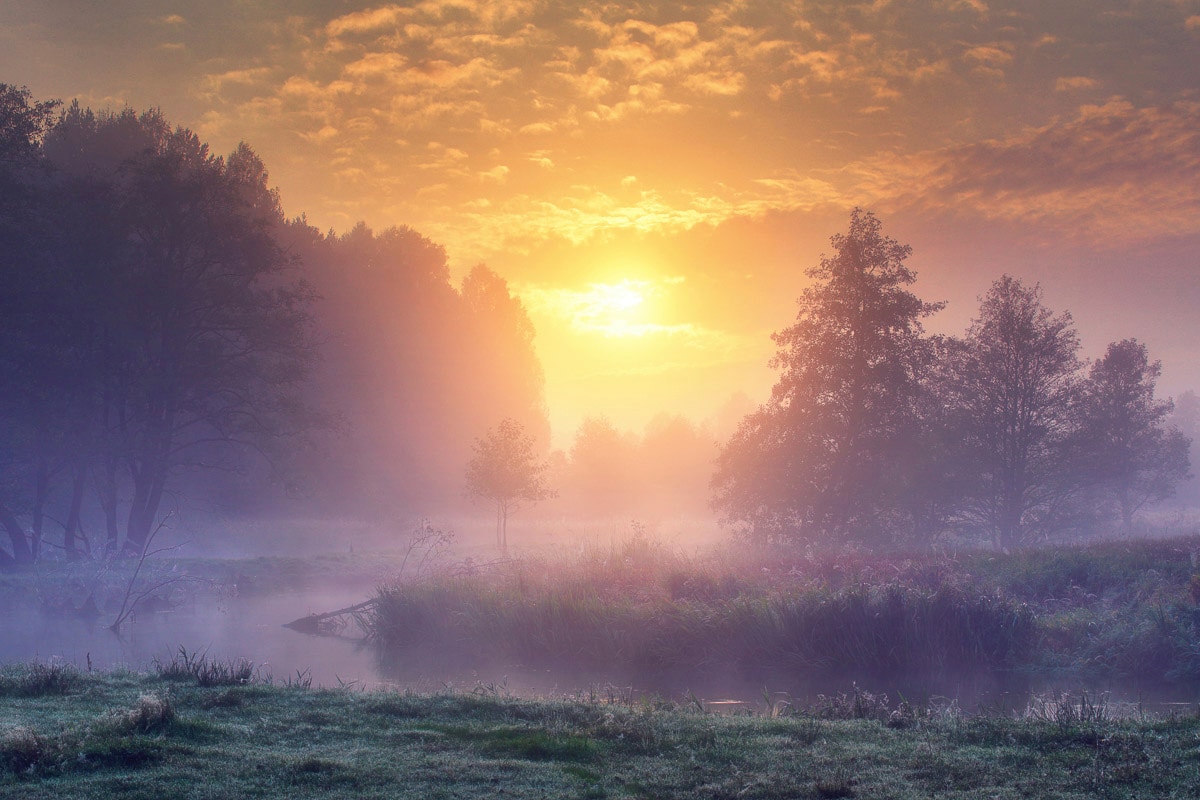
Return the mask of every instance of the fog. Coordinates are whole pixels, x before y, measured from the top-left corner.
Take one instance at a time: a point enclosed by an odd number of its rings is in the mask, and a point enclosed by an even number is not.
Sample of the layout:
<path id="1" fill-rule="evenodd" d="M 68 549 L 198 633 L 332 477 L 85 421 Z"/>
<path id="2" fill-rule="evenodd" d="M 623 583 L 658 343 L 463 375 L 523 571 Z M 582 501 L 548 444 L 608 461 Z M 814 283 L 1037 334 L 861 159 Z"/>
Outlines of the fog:
<path id="1" fill-rule="evenodd" d="M 712 400 L 708 419 L 660 408 L 641 431 L 618 427 L 603 408 L 586 409 L 575 431 L 551 431 L 537 329 L 508 281 L 482 263 L 455 279 L 443 246 L 407 227 L 323 232 L 283 212 L 262 160 L 245 144 L 223 158 L 157 112 L 57 110 L 5 85 L 10 142 L 4 140 L 0 328 L 0 480 L 1 660 L 63 659 L 87 668 L 147 668 L 185 653 L 253 661 L 261 678 L 366 687 L 457 688 L 524 693 L 620 692 L 753 704 L 775 691 L 800 703 L 863 683 L 916 697 L 947 696 L 969 705 L 1024 704 L 1036 693 L 1078 687 L 1191 702 L 1200 668 L 1183 642 L 1195 632 L 1198 489 L 1188 459 L 1200 425 L 1195 393 L 1171 401 L 1156 392 L 1162 364 L 1136 337 L 1119 340 L 1086 361 L 1071 315 L 1039 286 L 998 275 L 964 331 L 933 337 L 923 326 L 942 306 L 920 297 L 907 246 L 888 237 L 875 215 L 857 208 L 809 276 L 795 319 L 774 320 L 777 381 L 769 397 L 750 398 L 731 385 Z M 1067 612 L 1127 614 L 1130 638 L 1103 642 Z M 284 623 L 328 612 L 326 635 L 299 634 Z M 1103 676 L 1045 677 L 1097 658 L 1108 658 Z M 1126 660 L 1149 645 L 1159 660 L 1136 670 Z M 1147 632 L 1148 597 L 1163 610 L 1158 632 Z M 1144 591 L 1145 575 L 1165 573 L 1164 586 Z M 612 329 L 636 339 L 637 327 L 619 319 Z M 1070 558 L 1106 566 L 1077 570 Z"/>

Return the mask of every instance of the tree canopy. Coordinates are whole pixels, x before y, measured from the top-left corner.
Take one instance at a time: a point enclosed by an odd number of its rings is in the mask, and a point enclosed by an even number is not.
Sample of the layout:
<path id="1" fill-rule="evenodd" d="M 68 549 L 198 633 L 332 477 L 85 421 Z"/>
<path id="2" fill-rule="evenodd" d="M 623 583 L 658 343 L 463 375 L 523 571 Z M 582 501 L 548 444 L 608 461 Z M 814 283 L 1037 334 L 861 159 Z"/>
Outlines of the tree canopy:
<path id="1" fill-rule="evenodd" d="M 1007 275 L 993 282 L 964 338 L 924 336 L 921 320 L 941 307 L 922 301 L 907 289 L 916 276 L 905 264 L 911 249 L 884 236 L 874 215 L 855 210 L 848 233 L 832 237 L 834 252 L 806 274 L 815 281 L 801 296 L 797 322 L 773 337 L 781 349 L 770 364 L 781 371 L 768 402 L 746 417 L 720 454 L 713 483 L 714 503 L 725 519 L 758 540 L 929 544 L 947 532 L 984 537 L 1003 549 L 1027 545 L 1067 531 L 1095 529 L 1105 517 L 1119 515 L 1127 532 L 1137 509 L 1168 496 L 1188 474 L 1188 439 L 1166 423 L 1172 403 L 1154 398 L 1159 366 L 1134 339 L 1113 344 L 1086 376 L 1072 317 L 1046 308 L 1041 289 Z"/>
<path id="2" fill-rule="evenodd" d="M 931 353 L 920 321 L 941 306 L 924 302 L 905 288 L 916 280 L 905 262 L 912 250 L 883 234 L 881 223 L 871 213 L 855 209 L 847 233 L 832 236 L 833 254 L 805 273 L 815 282 L 800 296 L 797 322 L 772 337 L 780 349 L 770 365 L 782 372 L 767 403 L 745 419 L 719 457 L 714 483 L 716 503 L 727 521 L 747 523 L 762 537 L 872 536 L 892 510 L 889 498 L 902 446 L 913 426 L 920 371 Z"/>
<path id="3" fill-rule="evenodd" d="M 5 384 L 13 387 L 4 416 L 26 445 L 11 451 L 10 474 L 23 489 L 7 495 L 6 512 L 17 558 L 24 554 L 13 520 L 26 512 L 31 520 L 30 549 L 34 557 L 43 538 L 47 504 L 60 479 L 72 485 L 63 547 L 75 550 L 83 491 L 90 484 L 105 515 L 108 545 L 139 550 L 156 523 L 173 475 L 196 465 L 235 467 L 246 447 L 265 452 L 273 441 L 307 425 L 299 394 L 315 349 L 308 309 L 314 296 L 275 237 L 284 220 L 261 160 L 244 144 L 224 158 L 213 155 L 191 130 L 172 128 L 158 112 L 93 113 L 74 104 L 46 132 L 39 148 L 45 169 L 26 180 L 38 214 L 26 228 L 21 257 L 0 261 L 9 307 L 2 316 Z"/>

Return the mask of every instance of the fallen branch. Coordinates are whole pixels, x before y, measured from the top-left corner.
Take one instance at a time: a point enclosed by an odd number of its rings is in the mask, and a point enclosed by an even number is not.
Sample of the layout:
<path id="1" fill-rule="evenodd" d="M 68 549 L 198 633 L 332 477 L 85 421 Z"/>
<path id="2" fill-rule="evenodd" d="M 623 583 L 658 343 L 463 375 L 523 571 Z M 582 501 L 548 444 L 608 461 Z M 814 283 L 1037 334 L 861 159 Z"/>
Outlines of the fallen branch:
<path id="1" fill-rule="evenodd" d="M 334 611 L 317 614 L 311 614 L 282 625 L 284 627 L 310 634 L 328 634 L 328 625 L 323 628 L 321 624 L 345 615 L 351 615 L 357 620 L 361 619 L 361 613 L 375 606 L 377 600 L 371 599 L 361 603 Z"/>

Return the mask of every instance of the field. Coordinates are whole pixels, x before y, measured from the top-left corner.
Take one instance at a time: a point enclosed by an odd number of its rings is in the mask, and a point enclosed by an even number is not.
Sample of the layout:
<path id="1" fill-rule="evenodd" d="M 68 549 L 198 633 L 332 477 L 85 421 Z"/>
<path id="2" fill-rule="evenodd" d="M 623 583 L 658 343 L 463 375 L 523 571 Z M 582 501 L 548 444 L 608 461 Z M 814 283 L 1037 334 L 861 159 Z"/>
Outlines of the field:
<path id="1" fill-rule="evenodd" d="M 772 798 L 970 798 L 1195 797 L 1200 793 L 1200 718 L 1123 718 L 1086 697 L 1048 699 L 1016 714 L 964 715 L 954 707 L 912 706 L 865 693 L 827 698 L 807 710 L 780 703 L 738 715 L 708 714 L 696 707 L 599 695 L 562 700 L 523 700 L 486 692 L 428 695 L 312 689 L 300 682 L 284 685 L 258 682 L 245 664 L 179 660 L 146 672 L 86 673 L 46 664 L 8 666 L 0 675 L 0 798 L 49 798 L 385 797 Z"/>

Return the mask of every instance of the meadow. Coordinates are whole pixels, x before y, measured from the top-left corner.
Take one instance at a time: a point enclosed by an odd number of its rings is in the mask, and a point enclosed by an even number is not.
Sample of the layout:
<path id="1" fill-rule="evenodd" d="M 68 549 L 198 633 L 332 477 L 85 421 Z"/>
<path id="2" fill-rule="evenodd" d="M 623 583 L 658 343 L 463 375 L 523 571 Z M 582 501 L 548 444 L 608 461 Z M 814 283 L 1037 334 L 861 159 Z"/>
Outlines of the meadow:
<path id="1" fill-rule="evenodd" d="M 566 699 L 520 699 L 489 691 L 424 695 L 313 688 L 302 680 L 272 681 L 245 662 L 213 662 L 184 654 L 145 672 L 90 673 L 55 664 L 23 664 L 0 669 L 0 798 L 55 798 L 377 797 L 778 798 L 928 797 L 969 798 L 1195 797 L 1200 791 L 1200 719 L 1194 715 L 1157 718 L 1123 715 L 1087 696 L 1044 698 L 1017 712 L 967 715 L 953 705 L 915 705 L 862 691 L 824 698 L 804 709 L 782 702 L 739 714 L 709 714 L 697 705 L 633 699 L 603 692 Z"/>

